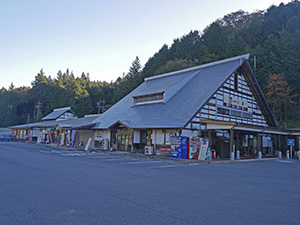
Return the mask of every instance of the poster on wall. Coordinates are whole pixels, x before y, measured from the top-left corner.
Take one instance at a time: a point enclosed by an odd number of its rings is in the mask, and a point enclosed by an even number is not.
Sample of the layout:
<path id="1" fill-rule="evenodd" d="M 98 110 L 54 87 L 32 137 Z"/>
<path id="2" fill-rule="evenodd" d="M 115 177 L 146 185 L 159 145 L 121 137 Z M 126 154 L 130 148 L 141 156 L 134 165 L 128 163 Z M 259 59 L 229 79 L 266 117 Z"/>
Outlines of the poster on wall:
<path id="1" fill-rule="evenodd" d="M 98 141 L 102 141 L 103 137 L 101 136 L 103 136 L 101 131 L 96 131 L 95 134 L 95 139 L 93 140 Z"/>
<path id="2" fill-rule="evenodd" d="M 171 137 L 174 136 L 174 132 L 166 132 L 166 144 L 171 144 Z"/>

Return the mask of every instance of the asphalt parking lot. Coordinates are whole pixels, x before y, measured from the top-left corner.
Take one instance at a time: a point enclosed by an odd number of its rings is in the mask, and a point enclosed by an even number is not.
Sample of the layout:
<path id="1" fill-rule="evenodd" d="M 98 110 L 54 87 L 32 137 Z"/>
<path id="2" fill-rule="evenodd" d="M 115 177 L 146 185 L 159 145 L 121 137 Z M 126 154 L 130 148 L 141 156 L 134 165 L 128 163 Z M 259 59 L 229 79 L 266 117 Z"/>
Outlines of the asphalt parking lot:
<path id="1" fill-rule="evenodd" d="M 0 221 L 4 224 L 299 224 L 300 214 L 300 161 L 279 159 L 264 161 L 252 161 L 241 163 L 225 163 L 211 164 L 135 156 L 137 155 L 99 152 L 70 151 L 24 143 L 0 143 L 0 185 L 1 189 L 0 198 Z"/>

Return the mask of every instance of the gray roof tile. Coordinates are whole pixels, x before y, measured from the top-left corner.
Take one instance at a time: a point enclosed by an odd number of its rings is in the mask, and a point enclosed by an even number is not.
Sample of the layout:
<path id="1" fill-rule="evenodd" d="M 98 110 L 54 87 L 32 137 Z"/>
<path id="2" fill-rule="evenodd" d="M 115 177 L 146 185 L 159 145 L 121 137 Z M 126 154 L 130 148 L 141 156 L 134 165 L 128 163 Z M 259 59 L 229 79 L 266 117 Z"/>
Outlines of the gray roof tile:
<path id="1" fill-rule="evenodd" d="M 133 128 L 183 128 L 189 121 L 221 86 L 242 64 L 243 62 L 249 58 L 249 54 L 229 59 L 203 65 L 154 77 L 146 78 L 144 83 L 142 84 L 96 119 L 94 122 L 100 122 L 94 129 L 107 129 L 118 121 L 124 121 Z M 164 103 L 141 105 L 133 105 L 133 97 L 138 96 L 156 93 L 165 92 L 165 99 Z"/>

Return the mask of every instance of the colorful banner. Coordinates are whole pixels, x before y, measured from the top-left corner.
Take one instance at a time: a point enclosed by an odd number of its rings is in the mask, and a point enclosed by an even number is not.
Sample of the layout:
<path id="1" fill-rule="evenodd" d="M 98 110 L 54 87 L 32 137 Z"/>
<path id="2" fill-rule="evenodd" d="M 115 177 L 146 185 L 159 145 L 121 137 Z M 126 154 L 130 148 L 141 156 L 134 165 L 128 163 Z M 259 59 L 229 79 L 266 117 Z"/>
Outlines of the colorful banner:
<path id="1" fill-rule="evenodd" d="M 71 146 L 74 146 L 76 133 L 76 130 L 72 130 L 72 139 Z"/>
<path id="2" fill-rule="evenodd" d="M 69 135 L 68 131 L 66 130 L 65 129 L 66 136 L 66 140 L 67 146 L 70 146 Z"/>

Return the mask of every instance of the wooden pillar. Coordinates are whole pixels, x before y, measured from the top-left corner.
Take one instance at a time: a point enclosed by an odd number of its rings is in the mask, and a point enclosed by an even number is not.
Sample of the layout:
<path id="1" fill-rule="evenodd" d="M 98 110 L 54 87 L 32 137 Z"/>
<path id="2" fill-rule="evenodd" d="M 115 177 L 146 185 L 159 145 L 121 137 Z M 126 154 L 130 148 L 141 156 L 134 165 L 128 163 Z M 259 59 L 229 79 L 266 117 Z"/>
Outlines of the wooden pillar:
<path id="1" fill-rule="evenodd" d="M 287 144 L 288 136 L 286 134 L 285 138 L 284 147 L 284 151 L 287 152 Z"/>
<path id="2" fill-rule="evenodd" d="M 236 137 L 236 150 L 241 151 L 240 145 L 241 146 L 239 133 L 237 130 Z"/>
<path id="3" fill-rule="evenodd" d="M 234 131 L 232 127 L 230 130 L 230 160 L 234 160 L 235 158 L 234 147 L 233 149 L 234 143 Z"/>
<path id="4" fill-rule="evenodd" d="M 262 137 L 260 133 L 258 133 L 257 138 L 257 144 L 258 152 L 262 152 Z"/>
<path id="5" fill-rule="evenodd" d="M 278 135 L 278 150 L 281 151 L 282 151 L 281 146 L 281 135 Z"/>
<path id="6" fill-rule="evenodd" d="M 234 143 L 234 131 L 231 127 L 230 132 L 230 152 L 233 152 L 234 151 L 233 147 Z"/>
<path id="7" fill-rule="evenodd" d="M 156 137 L 157 139 L 156 135 L 157 137 L 157 132 L 158 131 L 154 130 L 154 152 L 153 150 L 154 154 L 156 154 L 156 150 L 157 144 L 156 145 L 157 142 Z"/>
<path id="8" fill-rule="evenodd" d="M 211 130 L 208 130 L 208 136 L 209 142 L 208 143 L 208 147 L 211 148 Z"/>

